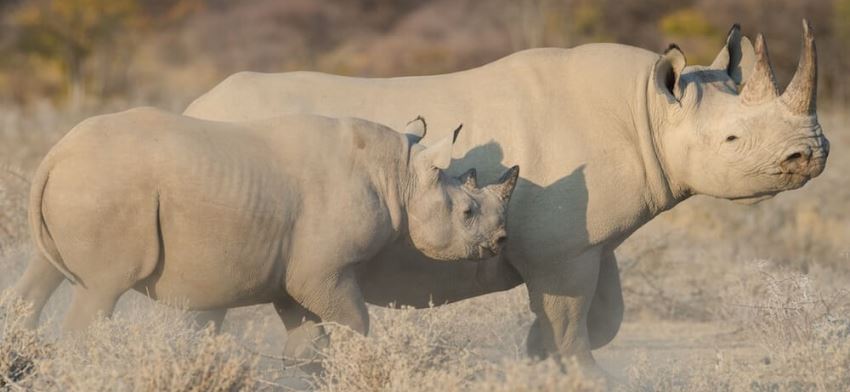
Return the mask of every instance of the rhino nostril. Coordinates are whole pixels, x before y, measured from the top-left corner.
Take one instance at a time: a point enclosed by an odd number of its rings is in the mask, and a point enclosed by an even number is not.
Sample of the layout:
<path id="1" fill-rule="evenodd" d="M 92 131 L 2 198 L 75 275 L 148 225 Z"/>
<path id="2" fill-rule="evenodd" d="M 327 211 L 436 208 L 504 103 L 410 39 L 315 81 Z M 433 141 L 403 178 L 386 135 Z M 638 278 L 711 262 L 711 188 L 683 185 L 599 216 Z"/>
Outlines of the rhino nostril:
<path id="1" fill-rule="evenodd" d="M 788 162 L 794 161 L 799 159 L 802 158 L 802 153 L 800 152 L 795 152 L 786 157 L 785 161 Z"/>

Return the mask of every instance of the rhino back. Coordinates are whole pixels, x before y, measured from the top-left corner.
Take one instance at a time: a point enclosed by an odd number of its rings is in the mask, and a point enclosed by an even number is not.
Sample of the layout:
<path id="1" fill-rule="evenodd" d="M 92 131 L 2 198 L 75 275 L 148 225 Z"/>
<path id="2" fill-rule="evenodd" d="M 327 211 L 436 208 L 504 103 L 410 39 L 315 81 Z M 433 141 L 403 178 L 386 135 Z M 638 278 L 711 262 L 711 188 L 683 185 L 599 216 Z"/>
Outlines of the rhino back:
<path id="1" fill-rule="evenodd" d="M 512 249 L 552 249 L 552 255 L 574 254 L 601 242 L 628 234 L 648 218 L 641 194 L 646 188 L 642 157 L 634 127 L 647 126 L 645 96 L 649 71 L 659 56 L 641 49 L 613 44 L 592 44 L 570 49 L 538 49 L 521 52 L 476 69 L 444 75 L 380 79 L 354 78 L 306 72 L 275 74 L 242 73 L 234 75 L 194 102 L 185 112 L 190 116 L 219 119 L 261 118 L 282 113 L 309 112 L 333 116 L 356 116 L 383 123 L 398 129 L 416 115 L 423 115 L 429 123 L 425 144 L 444 137 L 461 122 L 465 130 L 456 147 L 452 171 L 458 173 L 470 167 L 477 167 L 483 181 L 495 179 L 502 170 L 514 164 L 522 166 L 522 178 L 512 198 L 509 223 L 512 234 Z"/>

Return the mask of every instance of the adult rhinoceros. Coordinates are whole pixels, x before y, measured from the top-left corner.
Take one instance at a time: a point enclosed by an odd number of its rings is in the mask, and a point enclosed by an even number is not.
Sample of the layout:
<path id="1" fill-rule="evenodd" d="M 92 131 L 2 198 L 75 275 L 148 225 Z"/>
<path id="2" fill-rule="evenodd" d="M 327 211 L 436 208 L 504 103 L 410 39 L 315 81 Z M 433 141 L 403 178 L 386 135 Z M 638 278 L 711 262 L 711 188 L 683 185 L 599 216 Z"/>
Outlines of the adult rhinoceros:
<path id="1" fill-rule="evenodd" d="M 332 116 L 356 116 L 400 127 L 414 114 L 426 116 L 437 131 L 462 121 L 470 131 L 455 149 L 454 172 L 474 166 L 481 169 L 484 177 L 493 178 L 509 163 L 522 165 L 523 173 L 510 205 L 509 230 L 512 235 L 501 258 L 483 263 L 439 264 L 403 247 L 386 251 L 381 261 L 357 271 L 368 302 L 376 304 L 398 303 L 418 306 L 445 303 L 527 284 L 531 310 L 537 315 L 527 339 L 529 353 L 536 356 L 555 354 L 575 356 L 582 365 L 596 366 L 590 350 L 608 343 L 615 335 L 622 320 L 623 302 L 614 249 L 643 224 L 695 194 L 755 203 L 786 190 L 797 189 L 824 170 L 829 148 L 816 115 L 816 54 L 811 27 L 804 21 L 803 49 L 796 73 L 784 92 L 779 94 L 761 34 L 754 45 L 734 25 L 723 48 L 710 66 L 687 66 L 683 53 L 674 45 L 662 55 L 638 48 L 614 44 L 591 44 L 569 49 L 536 49 L 523 51 L 475 69 L 444 75 L 379 79 L 354 78 L 307 72 L 265 74 L 244 72 L 233 75 L 191 104 L 184 114 L 215 120 L 244 120 L 295 112 L 311 112 Z M 446 135 L 438 131 L 428 136 L 426 143 Z"/>

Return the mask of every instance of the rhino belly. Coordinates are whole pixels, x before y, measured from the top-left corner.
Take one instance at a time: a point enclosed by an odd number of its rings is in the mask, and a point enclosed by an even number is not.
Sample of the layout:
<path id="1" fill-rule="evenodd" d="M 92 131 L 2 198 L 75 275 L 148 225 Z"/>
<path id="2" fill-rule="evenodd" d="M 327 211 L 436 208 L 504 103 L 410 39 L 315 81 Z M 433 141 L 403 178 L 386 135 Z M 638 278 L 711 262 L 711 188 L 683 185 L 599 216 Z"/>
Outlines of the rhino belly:
<path id="1" fill-rule="evenodd" d="M 157 269 L 138 289 L 148 291 L 152 297 L 187 301 L 190 309 L 205 309 L 238 306 L 269 302 L 281 295 L 294 215 L 282 207 L 286 201 L 260 195 L 247 195 L 234 199 L 224 192 L 203 199 L 191 194 L 186 197 L 182 195 L 169 196 L 167 192 L 161 196 L 160 227 L 162 238 L 163 258 Z M 276 194 L 271 191 L 262 194 Z M 241 200 L 251 200 L 247 204 Z"/>

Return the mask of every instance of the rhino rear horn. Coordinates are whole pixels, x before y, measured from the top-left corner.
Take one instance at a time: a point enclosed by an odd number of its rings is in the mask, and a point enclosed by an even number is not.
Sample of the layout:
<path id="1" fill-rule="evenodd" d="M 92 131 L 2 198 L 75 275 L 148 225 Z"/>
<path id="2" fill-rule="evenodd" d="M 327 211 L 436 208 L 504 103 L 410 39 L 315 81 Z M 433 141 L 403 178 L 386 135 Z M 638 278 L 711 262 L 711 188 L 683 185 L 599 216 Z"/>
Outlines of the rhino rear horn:
<path id="1" fill-rule="evenodd" d="M 803 36 L 802 51 L 795 74 L 781 97 L 783 103 L 793 114 L 808 115 L 815 114 L 816 110 L 817 78 L 817 56 L 813 33 L 811 27 L 805 18 L 803 21 Z"/>
<path id="2" fill-rule="evenodd" d="M 498 181 L 492 185 L 492 187 L 501 200 L 508 200 L 511 196 L 514 189 L 517 183 L 519 172 L 519 165 L 512 167 L 502 175 Z"/>
<path id="3" fill-rule="evenodd" d="M 763 35 L 759 34 L 756 39 L 754 49 L 756 60 L 751 76 L 745 83 L 741 95 L 741 99 L 744 104 L 751 105 L 760 104 L 774 99 L 778 97 L 778 89 L 775 78 L 769 59 L 767 46 Z"/>

